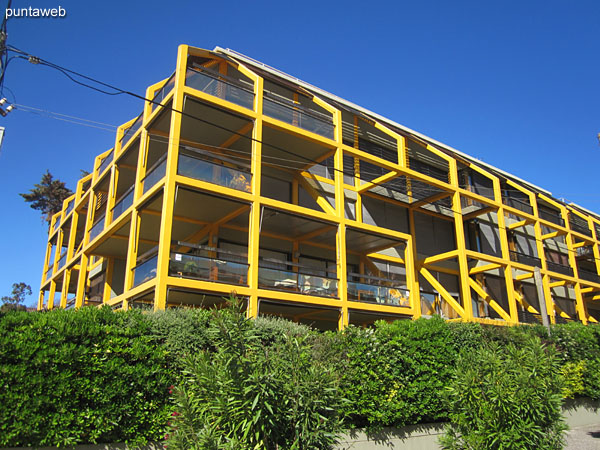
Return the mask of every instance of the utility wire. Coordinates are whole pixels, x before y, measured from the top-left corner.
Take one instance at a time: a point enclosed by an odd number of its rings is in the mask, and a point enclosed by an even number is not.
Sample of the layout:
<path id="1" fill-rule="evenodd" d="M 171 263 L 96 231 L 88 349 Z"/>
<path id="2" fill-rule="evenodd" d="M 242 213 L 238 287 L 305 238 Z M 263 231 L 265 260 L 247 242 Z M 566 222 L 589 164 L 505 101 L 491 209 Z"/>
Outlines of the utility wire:
<path id="1" fill-rule="evenodd" d="M 152 104 L 166 108 L 158 102 L 130 91 L 125 90 L 83 74 L 67 68 L 58 65 L 28 53 L 13 46 L 6 46 L 9 51 L 15 52 L 24 57 L 34 64 L 40 64 L 58 70 L 74 82 L 80 85 L 108 95 L 128 95 Z M 238 136 L 296 157 L 301 159 L 307 163 L 319 163 L 302 155 L 272 144 L 267 143 L 253 137 L 228 128 L 210 121 L 176 109 L 171 106 L 168 109 L 183 116 L 196 120 Z M 110 92 L 79 81 L 70 76 L 69 74 L 82 78 L 114 91 Z M 391 187 L 381 183 L 374 183 L 372 185 L 389 189 Z M 521 191 L 514 189 L 502 189 L 506 192 L 513 192 L 523 194 Z M 345 174 L 345 171 L 332 167 L 331 170 Z M 431 191 L 436 193 L 441 191 L 432 189 Z M 366 182 L 372 183 L 372 181 L 362 180 Z M 355 175 L 359 180 L 361 178 Z"/>
<path id="2" fill-rule="evenodd" d="M 108 131 L 115 132 L 119 126 L 91 120 L 79 117 L 55 112 L 43 109 L 14 103 L 15 109 L 40 115 L 55 119 L 62 120 L 86 126 L 90 126 Z"/>

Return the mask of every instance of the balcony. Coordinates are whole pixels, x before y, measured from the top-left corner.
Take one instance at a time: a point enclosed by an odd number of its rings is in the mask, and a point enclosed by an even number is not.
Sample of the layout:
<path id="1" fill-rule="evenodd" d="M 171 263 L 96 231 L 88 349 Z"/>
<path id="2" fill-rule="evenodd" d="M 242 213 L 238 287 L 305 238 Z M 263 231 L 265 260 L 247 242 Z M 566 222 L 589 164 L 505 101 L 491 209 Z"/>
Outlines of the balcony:
<path id="1" fill-rule="evenodd" d="M 131 186 L 126 193 L 122 195 L 113 208 L 113 212 L 112 219 L 113 221 L 119 217 L 133 204 L 134 186 Z"/>
<path id="2" fill-rule="evenodd" d="M 73 210 L 75 203 L 74 199 L 73 201 L 72 199 L 67 206 L 66 210 L 65 211 L 65 217 Z"/>
<path id="3" fill-rule="evenodd" d="M 461 317 L 437 292 L 420 291 L 420 295 L 421 311 L 424 316 L 428 316 L 437 315 L 445 319 L 456 319 Z M 460 298 L 453 295 L 453 296 L 459 304 L 461 303 Z"/>
<path id="4" fill-rule="evenodd" d="M 310 109 L 285 98 L 264 92 L 264 96 L 263 111 L 264 115 L 274 118 L 328 138 L 333 139 L 334 133 L 334 127 L 331 115 L 328 115 L 315 110 Z"/>
<path id="5" fill-rule="evenodd" d="M 253 109 L 254 105 L 254 91 L 249 87 L 244 85 L 238 80 L 213 71 L 200 66 L 195 66 L 195 68 L 188 68 L 186 74 L 186 85 L 192 88 L 208 94 L 228 101 L 249 109 Z"/>
<path id="6" fill-rule="evenodd" d="M 565 275 L 569 276 L 573 276 L 573 271 L 571 267 L 566 265 L 546 260 L 547 265 L 547 269 L 554 272 Z"/>
<path id="7" fill-rule="evenodd" d="M 592 236 L 592 232 L 591 231 L 587 225 L 581 222 L 576 219 L 570 218 L 569 223 L 571 230 L 591 237 Z"/>
<path id="8" fill-rule="evenodd" d="M 151 106 L 152 112 L 158 105 L 160 103 L 164 100 L 171 91 L 174 86 L 175 80 L 175 74 L 173 74 L 159 90 L 155 94 L 152 100 L 153 102 Z"/>
<path id="9" fill-rule="evenodd" d="M 595 257 L 592 246 L 586 246 L 584 247 L 580 247 L 576 248 L 576 256 L 578 260 L 581 260 L 594 261 Z"/>
<path id="10" fill-rule="evenodd" d="M 45 281 L 49 280 L 51 278 L 53 270 L 53 264 L 51 261 L 49 268 L 46 270 L 45 275 Z"/>
<path id="11" fill-rule="evenodd" d="M 66 263 L 67 251 L 65 250 L 58 261 L 57 266 L 57 271 L 59 271 L 65 264 Z"/>
<path id="12" fill-rule="evenodd" d="M 588 281 L 600 284 L 600 276 L 595 272 L 585 270 L 581 269 L 578 269 L 578 272 L 579 278 Z"/>
<path id="13" fill-rule="evenodd" d="M 318 269 L 289 262 L 264 259 L 259 263 L 258 284 L 260 288 L 293 292 L 308 295 L 338 298 L 338 279 L 331 277 L 318 274 Z"/>
<path id="14" fill-rule="evenodd" d="M 140 261 L 133 270 L 134 274 L 133 287 L 140 285 L 156 277 L 157 260 L 158 256 L 155 249 L 154 249 L 148 254 L 143 255 L 140 259 Z"/>
<path id="15" fill-rule="evenodd" d="M 120 141 L 122 145 L 122 149 L 128 141 L 133 137 L 140 128 L 143 122 L 143 113 L 141 113 L 136 119 L 132 125 L 126 129 L 125 129 L 122 137 Z"/>
<path id="16" fill-rule="evenodd" d="M 106 169 L 110 164 L 112 161 L 113 153 L 112 149 L 111 152 L 101 160 L 98 171 L 98 174 L 101 175 Z"/>
<path id="17" fill-rule="evenodd" d="M 409 301 L 406 295 L 406 286 L 401 284 L 398 280 L 395 280 L 367 275 L 354 273 L 348 273 L 347 292 L 348 300 L 361 302 L 372 303 L 395 306 L 409 306 Z"/>
<path id="18" fill-rule="evenodd" d="M 528 311 L 523 310 L 519 310 L 517 316 L 518 314 L 518 319 L 519 323 L 535 324 L 539 324 L 542 323 L 542 316 L 539 314 L 532 313 Z"/>
<path id="19" fill-rule="evenodd" d="M 542 219 L 563 227 L 565 226 L 565 223 L 563 219 L 558 211 L 554 212 L 549 211 L 541 208 L 539 208 L 538 213 L 539 217 Z"/>
<path id="20" fill-rule="evenodd" d="M 59 216 L 56 220 L 56 222 L 54 224 L 53 232 L 57 230 L 59 228 L 61 221 Z"/>
<path id="21" fill-rule="evenodd" d="M 143 180 L 143 195 L 147 192 L 161 180 L 165 176 L 166 172 L 166 153 L 153 165 L 146 175 Z"/>
<path id="22" fill-rule="evenodd" d="M 247 285 L 248 281 L 248 264 L 239 260 L 247 259 L 247 256 L 217 248 L 199 245 L 189 244 L 178 242 L 174 246 L 187 249 L 189 253 L 172 251 L 170 255 L 169 271 L 169 275 L 172 276 L 239 285 Z M 211 254 L 216 256 L 208 256 Z"/>
<path id="23" fill-rule="evenodd" d="M 193 156 L 186 154 L 181 154 L 179 158 L 178 169 L 178 174 L 187 177 L 202 181 L 239 190 L 245 192 L 251 192 L 251 186 L 252 174 L 248 171 L 226 166 L 223 161 L 220 163 L 209 161 L 201 153 L 197 156 Z"/>
<path id="24" fill-rule="evenodd" d="M 89 242 L 91 242 L 103 231 L 105 223 L 105 216 L 103 215 L 92 227 L 90 231 Z"/>
<path id="25" fill-rule="evenodd" d="M 529 202 L 512 197 L 502 197 L 503 204 L 529 214 L 533 214 L 533 209 L 529 203 Z"/>
<path id="26" fill-rule="evenodd" d="M 531 255 L 526 254 L 515 251 L 510 251 L 510 261 L 516 262 L 530 266 L 537 267 L 541 267 L 541 260 L 538 258 Z"/>

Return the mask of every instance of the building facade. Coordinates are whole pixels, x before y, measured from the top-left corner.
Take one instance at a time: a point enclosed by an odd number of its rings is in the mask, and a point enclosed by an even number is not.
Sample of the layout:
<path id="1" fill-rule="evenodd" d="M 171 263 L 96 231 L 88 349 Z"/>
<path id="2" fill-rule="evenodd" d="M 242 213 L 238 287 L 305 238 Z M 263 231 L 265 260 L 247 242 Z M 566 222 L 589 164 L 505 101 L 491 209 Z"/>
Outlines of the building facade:
<path id="1" fill-rule="evenodd" d="M 600 319 L 600 217 L 573 204 L 564 204 L 546 191 L 436 141 L 234 51 L 217 47 L 210 51 L 180 45 L 174 75 L 148 88 L 143 113 L 118 128 L 114 147 L 96 157 L 93 172 L 79 181 L 75 193 L 52 219 L 37 309 L 107 304 L 116 309 L 143 306 L 159 308 L 220 305 L 232 292 L 247 301 L 247 315 L 278 315 L 326 329 L 396 319 L 440 315 L 449 320 L 468 320 L 499 324 L 571 321 L 596 322 Z"/>

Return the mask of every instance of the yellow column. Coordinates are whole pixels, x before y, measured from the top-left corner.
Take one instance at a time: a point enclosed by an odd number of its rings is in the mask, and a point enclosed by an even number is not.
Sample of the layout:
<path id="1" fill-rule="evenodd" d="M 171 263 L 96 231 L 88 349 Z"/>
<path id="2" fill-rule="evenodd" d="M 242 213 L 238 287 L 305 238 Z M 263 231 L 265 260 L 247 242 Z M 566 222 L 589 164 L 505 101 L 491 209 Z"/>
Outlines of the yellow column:
<path id="1" fill-rule="evenodd" d="M 167 282 L 170 253 L 171 236 L 173 219 L 176 186 L 175 179 L 177 172 L 177 168 L 181 127 L 181 113 L 173 112 L 171 118 L 168 149 L 168 154 L 166 162 L 166 175 L 164 188 L 157 261 L 156 284 L 154 306 L 155 310 L 162 310 L 166 309 Z M 173 110 L 183 111 L 185 78 L 187 61 L 188 45 L 179 45 L 178 52 L 177 68 L 174 87 Z"/>
<path id="2" fill-rule="evenodd" d="M 81 254 L 80 267 L 77 286 L 76 300 L 75 307 L 78 308 L 84 305 L 85 291 L 87 283 L 87 279 L 89 256 L 84 250 Z M 85 249 L 89 242 L 89 232 L 91 227 L 91 223 L 93 219 L 93 209 L 95 205 L 95 197 L 93 191 L 90 191 L 90 197 L 88 201 L 88 206 L 85 224 L 84 226 L 83 247 Z"/>
<path id="3" fill-rule="evenodd" d="M 259 249 L 261 210 L 260 194 L 261 190 L 262 138 L 263 122 L 262 118 L 263 106 L 263 79 L 257 77 L 254 88 L 255 96 L 255 108 L 257 115 L 252 132 L 252 159 L 251 163 L 253 203 L 250 211 L 249 222 L 248 261 L 249 265 L 248 282 L 251 292 L 248 300 L 247 317 L 254 318 L 258 316 L 258 295 Z"/>
<path id="4" fill-rule="evenodd" d="M 509 312 L 511 323 L 518 324 L 518 318 L 516 300 L 514 289 L 514 284 L 508 239 L 503 205 L 499 179 L 494 176 L 493 181 L 494 195 L 496 203 L 499 205 L 497 211 L 497 217 L 501 250 L 502 256 L 506 263 L 505 267 L 503 268 L 509 308 Z"/>
<path id="5" fill-rule="evenodd" d="M 463 318 L 469 320 L 473 318 L 470 286 L 469 281 L 469 270 L 466 252 L 466 247 L 462 214 L 461 199 L 460 194 L 457 190 L 459 186 L 456 160 L 449 160 L 449 166 L 450 184 L 454 187 L 455 191 L 452 195 L 452 208 L 454 215 L 455 234 L 458 253 L 457 258 L 459 265 L 459 272 L 461 296 L 465 313 Z"/>
<path id="6" fill-rule="evenodd" d="M 573 238 L 572 236 L 569 218 L 569 213 L 566 208 L 562 207 L 562 212 L 566 227 L 568 231 L 565 237 L 565 241 L 567 246 L 569 263 L 572 269 L 575 278 L 579 280 L 578 268 L 576 260 L 576 251 L 573 245 Z M 587 314 L 579 281 L 577 281 L 574 285 L 576 300 L 576 308 L 579 318 L 582 323 L 587 324 Z"/>
<path id="7" fill-rule="evenodd" d="M 137 168 L 134 182 L 133 203 L 134 207 L 132 212 L 128 242 L 128 247 L 126 259 L 126 264 L 124 284 L 124 293 L 127 293 L 133 286 L 133 269 L 136 265 L 139 234 L 141 222 L 141 216 L 138 209 L 138 201 L 142 194 L 143 189 L 142 180 L 145 175 L 145 167 L 147 159 L 147 153 L 149 145 L 149 137 L 146 129 L 142 129 L 140 136 L 140 148 L 138 154 Z M 129 306 L 129 299 L 123 300 L 123 309 L 127 310 Z"/>
<path id="8" fill-rule="evenodd" d="M 407 241 L 404 255 L 407 286 L 410 292 L 410 297 L 413 310 L 413 318 L 418 319 L 422 314 L 420 298 L 419 270 L 418 261 L 418 254 L 416 244 L 416 233 L 413 209 L 409 209 L 409 230 L 411 235 L 411 239 Z"/>
<path id="9" fill-rule="evenodd" d="M 542 279 L 544 298 L 537 299 L 540 303 L 544 301 L 546 305 L 546 310 L 551 323 L 555 323 L 555 313 L 554 304 L 552 300 L 549 277 L 546 272 L 547 270 L 547 265 L 542 237 L 542 232 L 541 225 L 539 221 L 539 215 L 537 202 L 537 198 L 532 192 L 529 196 L 531 205 L 533 209 L 533 214 L 536 219 L 534 224 L 534 228 L 537 252 L 541 263 L 541 267 L 543 276 Z"/>

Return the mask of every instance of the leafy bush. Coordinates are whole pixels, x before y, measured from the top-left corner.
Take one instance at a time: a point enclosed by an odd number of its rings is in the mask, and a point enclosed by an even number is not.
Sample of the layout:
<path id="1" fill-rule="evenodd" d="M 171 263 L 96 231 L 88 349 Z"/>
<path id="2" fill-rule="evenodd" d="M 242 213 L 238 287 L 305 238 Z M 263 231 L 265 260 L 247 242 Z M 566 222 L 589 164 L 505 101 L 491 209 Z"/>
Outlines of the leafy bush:
<path id="1" fill-rule="evenodd" d="M 161 345 L 167 353 L 170 362 L 180 372 L 186 356 L 208 349 L 212 346 L 212 339 L 209 330 L 211 318 L 210 311 L 202 309 L 170 309 L 151 313 L 143 315 L 149 322 L 149 336 Z"/>
<path id="2" fill-rule="evenodd" d="M 245 319 L 239 306 L 214 312 L 212 332 L 216 333 L 213 340 L 216 348 L 214 353 L 203 351 L 187 358 L 184 382 L 176 389 L 174 398 L 176 407 L 172 420 L 172 429 L 167 441 L 168 448 L 185 450 L 198 449 L 323 449 L 331 447 L 341 426 L 339 415 L 340 398 L 335 377 L 330 368 L 319 363 L 312 356 L 305 329 L 286 324 L 283 328 L 292 333 L 282 335 L 267 346 L 263 340 L 266 327 L 263 322 L 257 329 L 255 322 Z M 274 329 L 282 325 L 276 321 Z"/>
<path id="3" fill-rule="evenodd" d="M 84 308 L 78 311 L 59 310 L 35 313 L 13 312 L 0 315 L 0 436 L 0 446 L 19 446 L 68 445 L 80 443 L 107 443 L 125 441 L 141 442 L 156 439 L 163 434 L 170 409 L 167 390 L 173 379 L 173 374 L 167 366 L 166 352 L 150 338 L 148 322 L 138 312 L 114 313 L 108 308 Z"/>
<path id="4" fill-rule="evenodd" d="M 559 361 L 553 349 L 543 347 L 538 337 L 530 337 L 525 345 L 519 346 L 512 343 L 504 346 L 492 342 L 478 349 L 462 353 L 458 361 L 454 378 L 448 389 L 448 398 L 451 424 L 441 442 L 445 449 L 499 450 L 504 449 L 561 449 L 563 444 L 562 432 L 566 429 L 561 414 L 561 378 L 559 374 Z"/>
<path id="5" fill-rule="evenodd" d="M 352 426 L 397 426 L 442 420 L 447 416 L 443 401 L 443 393 L 447 380 L 450 376 L 458 353 L 453 341 L 453 334 L 446 322 L 438 318 L 413 321 L 397 321 L 393 323 L 378 322 L 375 330 L 366 330 L 350 327 L 344 332 L 341 347 L 346 349 L 346 361 L 342 371 L 343 375 L 342 387 L 345 396 L 349 401 L 344 407 L 344 412 Z"/>

